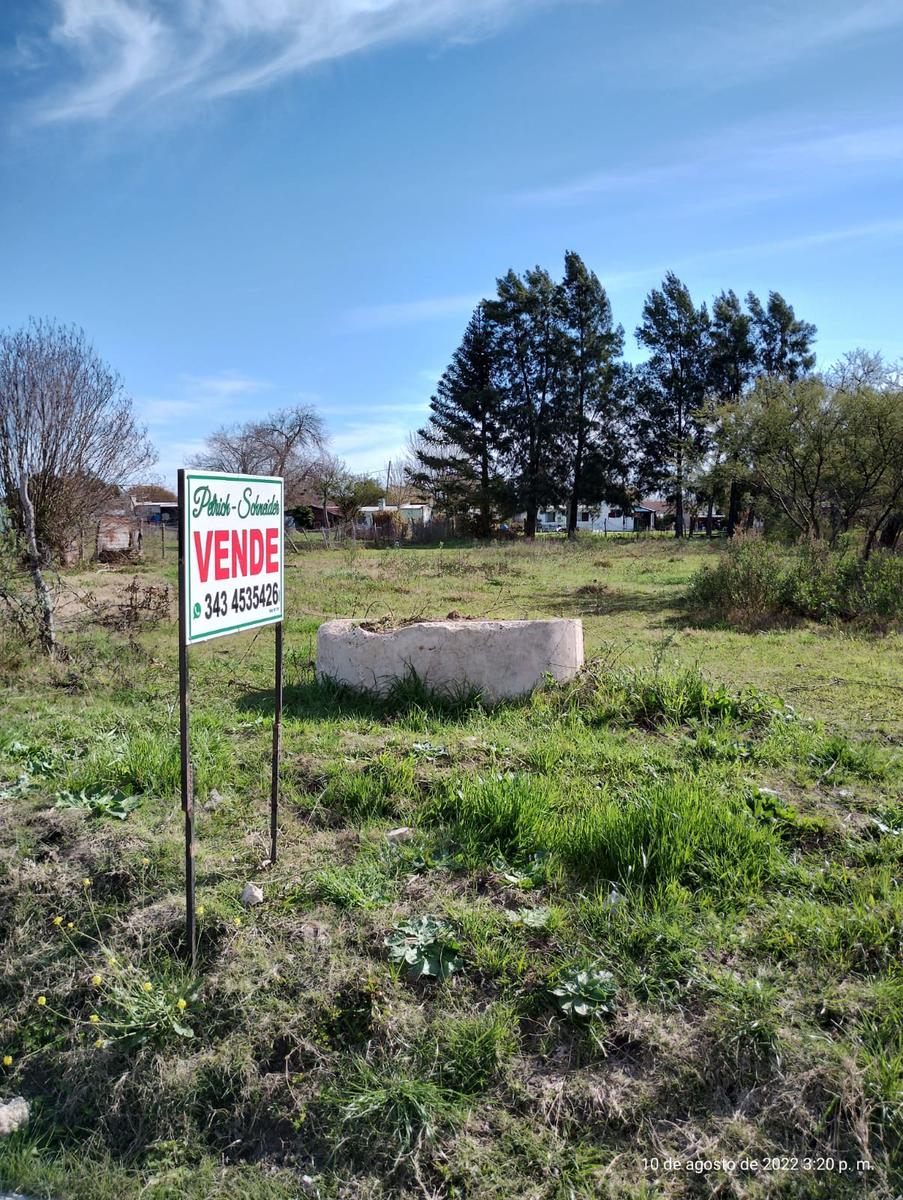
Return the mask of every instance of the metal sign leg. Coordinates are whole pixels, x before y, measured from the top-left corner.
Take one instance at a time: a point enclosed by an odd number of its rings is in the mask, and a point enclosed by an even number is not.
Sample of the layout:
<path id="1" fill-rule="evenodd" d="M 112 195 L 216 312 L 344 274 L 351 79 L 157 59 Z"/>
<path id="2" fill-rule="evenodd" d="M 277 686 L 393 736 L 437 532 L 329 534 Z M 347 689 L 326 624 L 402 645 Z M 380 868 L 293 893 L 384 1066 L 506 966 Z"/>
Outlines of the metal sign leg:
<path id="1" fill-rule="evenodd" d="M 270 817 L 270 863 L 275 863 L 277 855 L 277 828 L 282 725 L 283 691 L 283 622 L 275 624 L 275 681 L 271 792 Z"/>
<path id="2" fill-rule="evenodd" d="M 179 658 L 180 766 L 181 797 L 185 830 L 186 948 L 192 969 L 196 968 L 197 948 L 195 904 L 195 851 L 193 777 L 190 755 L 189 671 L 187 637 L 187 602 L 185 548 L 186 506 L 184 469 L 178 472 L 179 529 L 178 534 L 179 604 Z"/>

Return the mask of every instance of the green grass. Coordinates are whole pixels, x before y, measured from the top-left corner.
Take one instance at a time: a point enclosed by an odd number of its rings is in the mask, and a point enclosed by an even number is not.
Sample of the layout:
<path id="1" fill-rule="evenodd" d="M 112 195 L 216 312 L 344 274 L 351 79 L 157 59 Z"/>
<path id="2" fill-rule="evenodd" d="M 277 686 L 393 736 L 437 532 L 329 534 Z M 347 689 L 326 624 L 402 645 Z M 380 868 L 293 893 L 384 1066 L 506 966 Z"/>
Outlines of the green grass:
<path id="1" fill-rule="evenodd" d="M 0 1095 L 25 1094 L 34 1104 L 29 1127 L 0 1143 L 0 1185 L 62 1200 L 229 1197 L 399 1200 L 427 1195 L 468 1200 L 695 1197 L 717 1193 L 718 1179 L 644 1167 L 644 1159 L 784 1154 L 870 1160 L 868 1175 L 734 1175 L 731 1196 L 891 1196 L 903 1186 L 902 771 L 903 638 L 823 624 L 753 630 L 699 623 L 682 601 L 695 571 L 718 560 L 718 545 L 609 538 L 415 550 L 309 550 L 288 561 L 283 784 L 278 862 L 267 868 L 272 632 L 220 640 L 191 650 L 192 740 L 197 799 L 200 977 L 198 990 L 181 957 L 182 819 L 179 803 L 175 628 L 172 619 L 120 636 L 73 612 L 61 622 L 71 655 L 58 665 L 36 661 L 0 632 L 0 1059 Z M 316 682 L 311 669 L 315 630 L 324 617 L 442 615 L 454 608 L 469 616 L 581 615 L 591 663 L 574 684 L 490 710 L 472 693 L 437 700 L 412 676 L 381 701 Z M 386 939 L 428 917 L 454 947 L 455 971 L 427 977 L 393 963 Z M 591 1020 L 570 1018 L 554 989 L 588 969 L 601 972 L 606 999 Z M 130 798 L 123 820 L 96 807 L 56 808 L 62 793 Z M 133 571 L 69 576 L 114 599 Z M 143 565 L 146 581 L 174 583 L 175 559 Z M 265 904 L 245 911 L 238 900 L 247 879 L 263 885 Z M 404 824 L 413 835 L 391 843 L 385 833 Z"/>

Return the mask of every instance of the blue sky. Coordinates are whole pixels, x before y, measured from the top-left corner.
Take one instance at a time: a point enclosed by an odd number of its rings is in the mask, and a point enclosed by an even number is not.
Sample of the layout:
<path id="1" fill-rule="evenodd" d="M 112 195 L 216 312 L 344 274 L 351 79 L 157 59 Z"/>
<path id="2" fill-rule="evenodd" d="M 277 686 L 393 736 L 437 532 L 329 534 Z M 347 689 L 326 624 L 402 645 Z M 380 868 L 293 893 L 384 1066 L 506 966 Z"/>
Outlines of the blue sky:
<path id="1" fill-rule="evenodd" d="M 381 471 L 426 413 L 429 397 L 474 304 L 509 266 L 560 269 L 565 249 L 577 249 L 606 284 L 631 357 L 639 356 L 632 336 L 646 292 L 674 268 L 702 301 L 723 288 L 781 291 L 818 328 L 820 365 L 857 345 L 903 357 L 900 293 L 903 276 L 903 87 L 903 0 L 737 0 L 732 4 L 694 0 L 118 0 L 4 0 L 0 7 L 0 227 L 3 231 L 0 326 L 16 326 L 33 314 L 78 323 L 121 374 L 160 451 L 159 475 L 169 480 L 213 428 L 301 399 L 318 405 L 337 452 L 356 470 Z"/>

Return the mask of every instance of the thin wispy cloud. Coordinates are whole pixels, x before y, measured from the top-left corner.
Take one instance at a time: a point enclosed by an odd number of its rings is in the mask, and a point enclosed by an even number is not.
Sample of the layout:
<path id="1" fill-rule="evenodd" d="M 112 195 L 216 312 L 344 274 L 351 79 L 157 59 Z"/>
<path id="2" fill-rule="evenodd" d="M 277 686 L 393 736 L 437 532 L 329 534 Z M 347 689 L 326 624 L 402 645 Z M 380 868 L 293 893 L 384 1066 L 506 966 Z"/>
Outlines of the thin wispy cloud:
<path id="1" fill-rule="evenodd" d="M 874 240 L 896 243 L 903 239 L 903 218 L 853 224 L 837 228 L 818 230 L 776 239 L 722 246 L 713 250 L 682 256 L 671 262 L 661 262 L 627 272 L 602 273 L 601 278 L 607 289 L 614 293 L 638 284 L 644 288 L 656 286 L 668 270 L 683 272 L 723 263 L 765 259 L 779 255 L 785 255 L 826 246 Z"/>
<path id="2" fill-rule="evenodd" d="M 242 403 L 248 398 L 271 388 L 270 383 L 231 371 L 205 376 L 183 375 L 174 389 L 175 396 L 146 396 L 136 401 L 136 409 L 140 419 L 152 429 L 162 429 L 215 419 L 217 423 L 233 419 L 240 414 Z"/>
<path id="3" fill-rule="evenodd" d="M 348 311 L 343 318 L 343 329 L 354 332 L 364 332 L 431 321 L 448 317 L 469 314 L 483 298 L 477 292 L 437 297 L 356 307 Z"/>
<path id="4" fill-rule="evenodd" d="M 411 423 L 367 422 L 355 424 L 335 434 L 331 439 L 331 449 L 345 460 L 350 469 L 356 472 L 379 476 L 389 460 L 396 461 L 403 457 L 410 432 L 425 420 L 427 405 L 424 401 L 422 413 L 412 417 Z"/>
<path id="5" fill-rule="evenodd" d="M 735 247 L 724 252 L 728 256 L 768 255 L 839 243 L 876 239 L 896 241 L 903 236 L 903 218 L 856 224 L 838 229 L 817 231 L 770 241 Z M 713 253 L 712 258 L 718 257 Z"/>
<path id="6" fill-rule="evenodd" d="M 742 126 L 724 131 L 718 137 L 688 142 L 661 162 L 619 164 L 541 188 L 526 188 L 513 198 L 526 205 L 577 205 L 608 197 L 655 194 L 688 187 L 696 198 L 703 196 L 717 203 L 729 192 L 752 203 L 799 189 L 877 173 L 899 174 L 903 169 L 903 123 L 888 123 L 875 126 L 850 126 L 842 130 L 818 128 L 792 131 L 772 125 Z"/>
<path id="7" fill-rule="evenodd" d="M 528 9 L 553 0 L 176 0 L 56 0 L 56 16 L 46 32 L 46 42 L 56 51 L 71 82 L 41 97 L 33 112 L 34 120 L 45 122 L 101 119 L 119 111 L 192 101 L 203 102 L 262 87 L 320 64 L 386 45 L 420 39 L 460 42 L 488 35 Z"/>
<path id="8" fill-rule="evenodd" d="M 184 376 L 183 381 L 187 389 L 211 399 L 226 399 L 254 394 L 265 390 L 271 386 L 268 382 L 241 375 L 240 373 L 226 371 L 212 376 Z"/>
<path id="9" fill-rule="evenodd" d="M 165 427 L 174 422 L 182 421 L 200 411 L 203 406 L 196 401 L 151 398 L 136 402 L 136 408 L 140 419 L 150 427 Z"/>
<path id="10" fill-rule="evenodd" d="M 794 0 L 793 4 L 768 0 L 729 5 L 713 0 L 706 14 L 682 23 L 677 33 L 643 40 L 625 60 L 630 64 L 629 77 L 647 87 L 670 87 L 690 83 L 696 88 L 714 90 L 735 85 L 808 59 L 838 51 L 843 52 L 903 27 L 903 6 L 899 0 Z"/>

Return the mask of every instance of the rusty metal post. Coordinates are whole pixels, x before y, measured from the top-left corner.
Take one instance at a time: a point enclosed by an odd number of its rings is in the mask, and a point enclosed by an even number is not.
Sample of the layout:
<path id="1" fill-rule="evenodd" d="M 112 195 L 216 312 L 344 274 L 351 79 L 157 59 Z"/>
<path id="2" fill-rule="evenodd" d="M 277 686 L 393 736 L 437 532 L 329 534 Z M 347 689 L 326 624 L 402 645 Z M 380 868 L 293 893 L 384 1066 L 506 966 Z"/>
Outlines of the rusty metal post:
<path id="1" fill-rule="evenodd" d="M 181 768 L 180 773 L 181 799 L 184 816 L 186 916 L 185 932 L 186 949 L 192 969 L 196 968 L 197 950 L 195 899 L 195 851 L 193 777 L 190 753 L 190 730 L 187 589 L 186 572 L 186 553 L 184 532 L 186 527 L 185 471 L 181 468 L 178 473 L 178 503 L 179 517 L 178 540 L 179 618 L 179 695 Z M 165 530 L 162 534 L 165 544 Z"/>
<path id="2" fill-rule="evenodd" d="M 275 682 L 271 788 L 270 819 L 270 864 L 275 863 L 277 855 L 277 827 L 282 726 L 283 692 L 283 622 L 279 621 L 275 626 Z"/>

